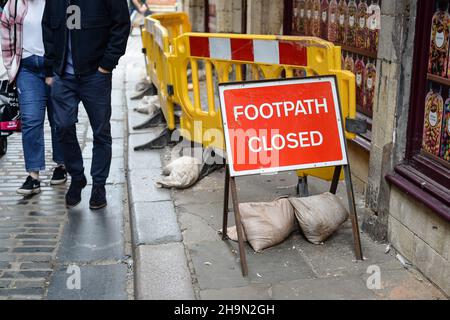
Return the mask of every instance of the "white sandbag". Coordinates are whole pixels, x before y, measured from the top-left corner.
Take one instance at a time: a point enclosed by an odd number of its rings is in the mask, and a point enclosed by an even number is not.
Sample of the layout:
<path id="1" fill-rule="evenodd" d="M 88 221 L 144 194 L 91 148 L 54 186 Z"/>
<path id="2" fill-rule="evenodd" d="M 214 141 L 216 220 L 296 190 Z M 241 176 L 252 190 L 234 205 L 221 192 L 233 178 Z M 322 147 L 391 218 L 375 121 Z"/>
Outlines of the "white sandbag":
<path id="1" fill-rule="evenodd" d="M 235 226 L 231 227 L 230 226 L 227 230 L 227 237 L 231 240 L 237 242 L 238 242 L 238 240 L 237 227 Z M 246 242 L 248 241 L 244 230 L 243 237 L 243 241 Z M 222 232 L 222 229 L 221 231 L 218 232 Z"/>
<path id="2" fill-rule="evenodd" d="M 159 95 L 154 95 L 156 96 L 145 96 L 140 102 L 137 108 L 134 108 L 136 112 L 152 116 L 160 109 Z"/>
<path id="3" fill-rule="evenodd" d="M 200 174 L 201 168 L 201 164 L 197 159 L 190 157 L 185 156 L 178 159 L 169 164 L 168 166 L 163 169 L 163 173 L 164 177 L 157 181 L 156 183 L 159 188 L 172 188 L 185 189 L 190 187 L 198 181 Z"/>
<path id="4" fill-rule="evenodd" d="M 281 243 L 291 235 L 298 227 L 295 217 L 294 211 L 288 199 L 282 199 L 273 202 L 265 203 L 246 203 L 240 204 L 240 213 L 245 235 L 244 240 L 249 242 L 255 252 L 260 252 L 263 250 Z M 237 241 L 237 232 L 236 227 L 228 228 L 228 235 L 231 240 Z"/>
<path id="5" fill-rule="evenodd" d="M 303 198 L 293 198 L 289 199 L 295 210 L 295 215 L 304 234 L 308 240 L 314 244 L 321 244 L 333 234 L 349 217 L 349 213 L 336 195 L 329 193 L 324 193 L 326 194 Z"/>

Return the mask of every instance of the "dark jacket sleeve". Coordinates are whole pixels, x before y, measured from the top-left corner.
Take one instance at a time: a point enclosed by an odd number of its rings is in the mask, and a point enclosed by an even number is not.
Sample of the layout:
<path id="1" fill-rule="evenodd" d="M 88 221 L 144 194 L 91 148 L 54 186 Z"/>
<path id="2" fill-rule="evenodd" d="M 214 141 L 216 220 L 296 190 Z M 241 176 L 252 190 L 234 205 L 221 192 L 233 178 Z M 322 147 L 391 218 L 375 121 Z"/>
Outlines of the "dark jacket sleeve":
<path id="1" fill-rule="evenodd" d="M 53 77 L 53 66 L 55 58 L 53 33 L 51 26 L 51 18 L 50 20 L 51 12 L 51 4 L 53 0 L 46 0 L 45 8 L 42 23 L 43 40 L 45 49 L 45 56 L 44 60 L 45 68 L 45 72 L 47 77 Z"/>
<path id="2" fill-rule="evenodd" d="M 106 70 L 111 71 L 117 66 L 120 58 L 125 54 L 127 45 L 128 38 L 130 34 L 131 25 L 127 0 L 106 0 L 110 14 L 112 23 L 110 37 L 108 44 L 99 66 Z"/>

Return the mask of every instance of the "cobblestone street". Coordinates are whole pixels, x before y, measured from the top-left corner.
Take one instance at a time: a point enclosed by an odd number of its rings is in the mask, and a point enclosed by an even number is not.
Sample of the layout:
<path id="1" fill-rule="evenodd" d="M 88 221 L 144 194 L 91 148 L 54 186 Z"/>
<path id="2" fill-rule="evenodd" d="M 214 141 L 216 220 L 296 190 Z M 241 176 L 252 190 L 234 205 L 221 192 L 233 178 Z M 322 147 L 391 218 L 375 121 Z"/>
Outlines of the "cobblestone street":
<path id="1" fill-rule="evenodd" d="M 0 299 L 125 299 L 132 298 L 131 250 L 127 243 L 128 232 L 127 214 L 128 216 L 124 164 L 124 146 L 123 105 L 124 69 L 120 68 L 115 71 L 114 80 L 114 94 L 112 124 L 113 132 L 113 158 L 111 172 L 107 187 L 109 207 L 99 212 L 91 212 L 88 207 L 90 192 L 90 184 L 84 191 L 82 204 L 69 212 L 65 206 L 65 194 L 70 181 L 64 186 L 52 187 L 49 183 L 53 167 L 51 159 L 51 145 L 49 125 L 46 123 L 46 162 L 47 170 L 41 174 L 42 194 L 32 197 L 23 197 L 16 194 L 16 190 L 26 178 L 20 133 L 8 137 L 8 153 L 0 159 Z M 92 150 L 92 134 L 87 116 L 81 105 L 77 130 L 78 136 L 83 152 L 88 180 Z M 67 280 L 74 271 L 80 272 L 81 290 L 71 290 L 67 285 Z M 72 265 L 78 269 L 70 269 Z"/>

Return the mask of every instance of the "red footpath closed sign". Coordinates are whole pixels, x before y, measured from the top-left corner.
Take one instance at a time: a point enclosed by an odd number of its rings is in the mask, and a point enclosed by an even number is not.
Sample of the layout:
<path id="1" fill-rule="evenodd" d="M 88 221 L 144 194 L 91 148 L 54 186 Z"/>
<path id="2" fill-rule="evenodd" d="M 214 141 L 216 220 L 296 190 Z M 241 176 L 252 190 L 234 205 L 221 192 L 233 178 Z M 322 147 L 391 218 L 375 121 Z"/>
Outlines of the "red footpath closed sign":
<path id="1" fill-rule="evenodd" d="M 232 177 L 240 176 L 294 170 L 347 165 L 347 159 L 345 141 L 335 76 L 327 77 L 222 84 L 219 87 L 220 91 L 221 107 L 230 173 Z"/>

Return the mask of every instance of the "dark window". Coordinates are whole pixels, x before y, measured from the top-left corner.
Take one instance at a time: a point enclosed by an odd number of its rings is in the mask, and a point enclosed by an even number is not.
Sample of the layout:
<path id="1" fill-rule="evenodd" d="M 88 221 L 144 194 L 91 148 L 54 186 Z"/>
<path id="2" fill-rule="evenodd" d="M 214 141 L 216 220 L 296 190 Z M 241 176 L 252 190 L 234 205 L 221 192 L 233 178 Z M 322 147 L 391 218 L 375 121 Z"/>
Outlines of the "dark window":
<path id="1" fill-rule="evenodd" d="M 408 124 L 407 148 L 405 163 L 397 167 L 394 174 L 387 177 L 389 181 L 393 183 L 402 190 L 414 196 L 445 218 L 450 220 L 450 159 L 449 150 L 450 137 L 450 29 L 449 1 L 429 0 L 419 0 L 417 10 L 415 46 L 413 65 L 410 114 Z"/>
<path id="2" fill-rule="evenodd" d="M 370 150 L 373 110 L 375 94 L 375 86 L 377 78 L 376 61 L 377 57 L 379 36 L 381 25 L 381 9 L 379 0 L 285 0 L 285 34 L 308 36 L 316 36 L 334 43 L 342 47 L 342 68 L 352 71 L 356 75 L 357 89 L 356 96 L 358 117 L 367 121 L 369 125 L 369 131 L 355 140 L 368 151 Z"/>

